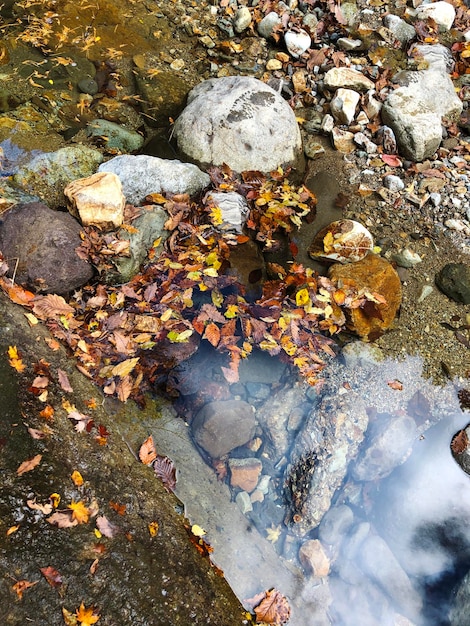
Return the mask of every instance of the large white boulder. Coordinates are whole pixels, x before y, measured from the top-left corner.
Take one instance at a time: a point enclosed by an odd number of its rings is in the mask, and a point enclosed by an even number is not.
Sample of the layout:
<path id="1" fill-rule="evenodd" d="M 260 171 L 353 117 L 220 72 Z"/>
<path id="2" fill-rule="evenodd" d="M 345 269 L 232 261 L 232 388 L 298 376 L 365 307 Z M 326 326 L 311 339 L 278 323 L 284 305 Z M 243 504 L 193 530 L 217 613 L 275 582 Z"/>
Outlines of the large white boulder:
<path id="1" fill-rule="evenodd" d="M 206 80 L 195 87 L 188 96 L 188 104 L 175 123 L 174 130 L 178 148 L 185 158 L 196 163 L 203 169 L 213 165 L 228 164 L 234 171 L 258 170 L 268 173 L 281 165 L 290 165 L 298 169 L 303 169 L 302 141 L 299 128 L 294 113 L 285 100 L 275 91 L 267 85 L 255 78 L 243 76 L 232 76 Z"/>

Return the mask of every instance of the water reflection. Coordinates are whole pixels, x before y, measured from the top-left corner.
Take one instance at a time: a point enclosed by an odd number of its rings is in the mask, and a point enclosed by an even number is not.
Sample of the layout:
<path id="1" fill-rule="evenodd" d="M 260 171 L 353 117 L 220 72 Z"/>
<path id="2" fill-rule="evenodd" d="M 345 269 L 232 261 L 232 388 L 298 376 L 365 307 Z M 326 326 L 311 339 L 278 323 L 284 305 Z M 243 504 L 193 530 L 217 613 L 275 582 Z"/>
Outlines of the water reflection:
<path id="1" fill-rule="evenodd" d="M 285 407 L 290 403 L 302 405 L 306 416 L 294 439 L 286 438 L 290 449 L 277 450 L 278 458 L 273 458 L 273 448 L 268 446 L 260 454 L 264 474 L 272 472 L 269 490 L 263 502 L 253 502 L 253 510 L 243 515 L 234 501 L 237 490 L 217 481 L 213 470 L 192 455 L 189 429 L 178 419 L 171 427 L 177 435 L 179 443 L 168 433 L 153 432 L 161 452 L 171 456 L 179 468 L 177 494 L 185 502 L 187 516 L 208 530 L 207 538 L 214 548 L 213 558 L 241 599 L 246 600 L 264 589 L 275 587 L 287 595 L 292 606 L 291 625 L 298 626 L 332 624 L 336 626 L 399 625 L 433 626 L 447 624 L 451 588 L 470 566 L 470 532 L 468 528 L 470 509 L 469 479 L 452 457 L 449 445 L 453 435 L 467 424 L 470 416 L 460 409 L 455 385 L 437 387 L 421 376 L 422 366 L 419 358 L 410 357 L 401 362 L 373 359 L 373 348 L 363 345 L 358 354 L 351 352 L 346 359 L 334 359 L 326 369 L 324 387 L 318 396 L 302 384 L 273 386 L 268 403 L 277 395 Z M 335 396 L 357 398 L 365 405 L 370 423 L 356 455 L 325 508 L 320 524 L 307 525 L 303 530 L 283 523 L 289 516 L 290 503 L 285 498 L 286 478 L 294 461 L 300 437 L 314 436 L 308 431 L 327 400 Z M 324 498 L 338 465 L 328 467 L 335 450 L 325 455 L 326 469 L 322 484 L 310 482 L 306 489 L 315 485 L 315 492 L 307 495 L 314 503 Z M 299 561 L 298 554 L 307 548 L 320 548 L 327 561 L 326 570 L 318 564 L 318 554 Z M 353 400 L 342 419 L 344 429 L 360 402 Z M 280 527 L 279 539 L 271 543 L 268 529 Z M 263 406 L 258 404 L 257 419 L 262 422 Z M 266 424 L 261 424 L 262 438 L 267 439 Z"/>

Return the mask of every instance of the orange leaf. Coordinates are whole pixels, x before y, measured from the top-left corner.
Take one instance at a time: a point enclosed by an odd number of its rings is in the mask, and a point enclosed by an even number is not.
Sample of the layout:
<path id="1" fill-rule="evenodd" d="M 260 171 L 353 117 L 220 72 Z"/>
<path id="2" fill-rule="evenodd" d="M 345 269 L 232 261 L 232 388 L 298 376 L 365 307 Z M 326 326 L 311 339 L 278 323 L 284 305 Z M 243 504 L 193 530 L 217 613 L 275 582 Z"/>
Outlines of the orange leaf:
<path id="1" fill-rule="evenodd" d="M 18 467 L 17 471 L 17 475 L 20 476 L 23 474 L 32 470 L 41 462 L 42 456 L 43 455 L 39 454 L 30 459 L 25 461 Z"/>
<path id="2" fill-rule="evenodd" d="M 48 405 L 39 413 L 40 417 L 41 417 L 47 420 L 51 421 L 53 420 L 54 412 L 54 408 L 50 405 Z"/>
<path id="3" fill-rule="evenodd" d="M 33 299 L 35 298 L 35 294 L 31 292 L 26 290 L 20 286 L 15 284 L 9 283 L 9 281 L 4 278 L 0 278 L 0 283 L 2 287 L 7 294 L 11 301 L 17 304 L 25 306 L 30 304 Z"/>
<path id="4" fill-rule="evenodd" d="M 76 615 L 78 622 L 80 622 L 82 626 L 91 626 L 97 622 L 100 618 L 100 616 L 94 613 L 95 609 L 93 607 L 85 608 L 83 601 L 80 606 L 76 611 Z"/>
<path id="5" fill-rule="evenodd" d="M 402 390 L 403 388 L 403 384 L 398 380 L 388 381 L 387 383 L 389 387 L 395 390 Z"/>
<path id="6" fill-rule="evenodd" d="M 40 581 L 29 582 L 31 581 L 24 580 L 20 580 L 15 583 L 12 588 L 14 589 L 20 599 L 21 599 L 24 591 L 29 588 L 37 584 Z"/>
<path id="7" fill-rule="evenodd" d="M 388 165 L 392 167 L 400 167 L 402 164 L 402 160 L 401 162 L 400 158 L 395 155 L 383 154 L 381 154 L 381 159 Z"/>
<path id="8" fill-rule="evenodd" d="M 220 331 L 219 327 L 215 324 L 211 322 L 207 326 L 203 338 L 207 339 L 215 348 L 217 346 L 220 340 Z"/>
<path id="9" fill-rule="evenodd" d="M 150 435 L 144 442 L 141 446 L 139 450 L 139 458 L 143 464 L 150 465 L 157 457 L 155 446 L 153 441 L 153 437 Z"/>
<path id="10" fill-rule="evenodd" d="M 78 487 L 82 486 L 84 482 L 83 478 L 81 474 L 78 470 L 76 470 L 72 473 L 71 478 L 72 480 L 77 487 Z"/>
<path id="11" fill-rule="evenodd" d="M 126 505 L 111 501 L 109 503 L 110 507 L 120 515 L 122 516 L 126 514 Z"/>
<path id="12" fill-rule="evenodd" d="M 63 297 L 55 294 L 47 294 L 49 295 L 35 297 L 33 304 L 33 311 L 37 317 L 44 319 L 58 317 L 63 315 L 68 316 L 74 313 L 74 309 L 68 304 Z"/>
<path id="13" fill-rule="evenodd" d="M 289 620 L 290 614 L 290 608 L 287 600 L 277 589 L 272 589 L 265 592 L 265 597 L 254 609 L 257 621 L 269 624 L 273 624 L 277 626 L 285 623 Z"/>
<path id="14" fill-rule="evenodd" d="M 72 510 L 72 519 L 77 521 L 79 523 L 88 523 L 90 514 L 90 509 L 88 509 L 82 501 L 75 502 L 73 499 L 72 503 L 66 507 Z"/>

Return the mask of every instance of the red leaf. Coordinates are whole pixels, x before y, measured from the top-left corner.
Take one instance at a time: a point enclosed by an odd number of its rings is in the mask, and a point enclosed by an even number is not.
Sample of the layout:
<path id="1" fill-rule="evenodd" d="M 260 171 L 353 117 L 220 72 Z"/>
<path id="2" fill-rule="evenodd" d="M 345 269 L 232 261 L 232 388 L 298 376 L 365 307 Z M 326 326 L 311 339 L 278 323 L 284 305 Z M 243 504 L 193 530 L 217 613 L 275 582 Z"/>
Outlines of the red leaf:
<path id="1" fill-rule="evenodd" d="M 380 155 L 382 160 L 388 165 L 392 167 L 400 167 L 402 166 L 402 162 L 398 156 L 394 155 L 387 154 L 383 154 L 381 155 Z"/>
<path id="2" fill-rule="evenodd" d="M 46 579 L 49 584 L 53 587 L 57 587 L 61 586 L 63 581 L 60 573 L 56 569 L 51 566 L 40 568 L 41 573 Z"/>

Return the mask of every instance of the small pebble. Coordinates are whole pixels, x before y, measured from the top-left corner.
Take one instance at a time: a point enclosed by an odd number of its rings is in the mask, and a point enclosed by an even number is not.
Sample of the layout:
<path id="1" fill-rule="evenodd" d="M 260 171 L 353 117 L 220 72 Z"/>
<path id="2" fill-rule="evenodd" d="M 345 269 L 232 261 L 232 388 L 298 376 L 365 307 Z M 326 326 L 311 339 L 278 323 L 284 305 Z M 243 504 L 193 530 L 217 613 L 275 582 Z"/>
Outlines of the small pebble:
<path id="1" fill-rule="evenodd" d="M 403 190 L 405 185 L 401 178 L 395 175 L 388 175 L 384 177 L 384 183 L 385 187 L 391 191 L 396 192 Z"/>

